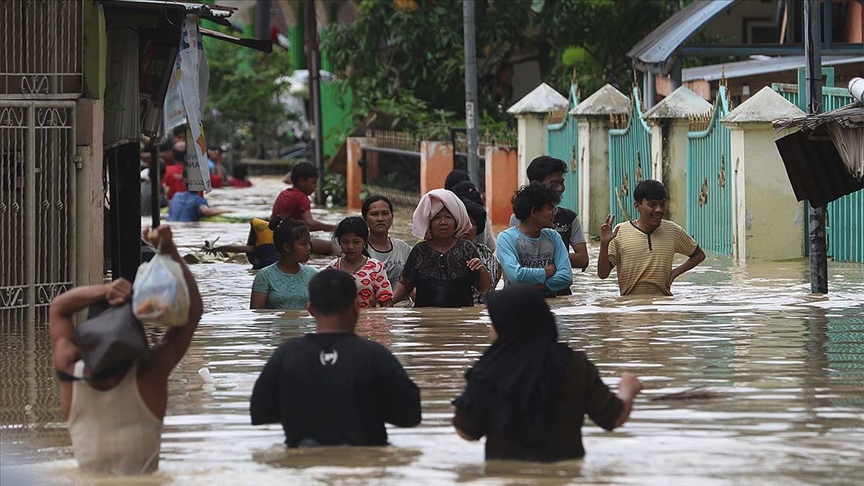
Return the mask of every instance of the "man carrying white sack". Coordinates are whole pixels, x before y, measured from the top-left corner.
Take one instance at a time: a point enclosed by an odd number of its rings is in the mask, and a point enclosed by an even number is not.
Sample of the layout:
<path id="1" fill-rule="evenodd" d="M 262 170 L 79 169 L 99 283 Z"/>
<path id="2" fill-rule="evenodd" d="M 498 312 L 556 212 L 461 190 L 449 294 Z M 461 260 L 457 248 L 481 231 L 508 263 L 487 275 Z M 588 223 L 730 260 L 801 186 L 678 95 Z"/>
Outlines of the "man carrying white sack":
<path id="1" fill-rule="evenodd" d="M 169 226 L 161 226 L 145 235 L 149 241 L 181 266 L 189 298 L 188 318 L 185 325 L 168 328 L 160 342 L 147 352 L 146 337 L 132 314 L 130 300 L 132 286 L 127 280 L 120 279 L 109 284 L 80 287 L 57 296 L 51 303 L 49 318 L 50 337 L 52 342 L 54 363 L 61 384 L 60 405 L 70 433 L 75 457 L 81 469 L 94 472 L 124 475 L 147 474 L 158 470 L 162 425 L 167 405 L 169 375 L 185 354 L 202 314 L 202 301 L 194 278 L 178 253 Z M 112 315 L 104 323 L 91 319 L 76 330 L 73 320 L 76 313 L 93 305 L 107 302 L 106 315 Z M 105 337 L 111 335 L 107 328 L 117 328 L 120 338 L 104 338 L 111 342 L 94 344 L 84 333 L 85 324 L 97 322 L 106 329 Z M 141 331 L 141 350 L 128 345 L 122 337 L 134 335 L 136 329 Z M 94 374 L 89 366 L 105 365 L 104 355 L 114 356 L 109 367 Z M 92 349 L 113 349 L 102 355 Z M 88 358 L 86 366 L 83 358 Z"/>

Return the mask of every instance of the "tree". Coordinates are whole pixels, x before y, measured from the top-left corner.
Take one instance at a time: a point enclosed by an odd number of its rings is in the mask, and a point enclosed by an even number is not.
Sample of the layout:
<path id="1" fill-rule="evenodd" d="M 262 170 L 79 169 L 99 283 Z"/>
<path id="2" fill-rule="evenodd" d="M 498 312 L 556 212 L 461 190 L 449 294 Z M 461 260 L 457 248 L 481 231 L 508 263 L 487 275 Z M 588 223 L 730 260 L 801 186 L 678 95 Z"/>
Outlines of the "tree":
<path id="1" fill-rule="evenodd" d="M 206 107 L 209 118 L 215 110 L 215 118 L 227 133 L 210 134 L 227 138 L 240 138 L 248 155 L 264 156 L 268 150 L 278 148 L 280 128 L 291 116 L 284 105 L 278 101 L 278 96 L 288 89 L 287 84 L 276 82 L 279 78 L 291 74 L 291 61 L 289 52 L 278 48 L 268 54 L 224 42 L 215 42 L 207 53 L 210 77 Z"/>
<path id="2" fill-rule="evenodd" d="M 632 68 L 625 52 L 682 6 L 678 0 L 477 0 L 476 6 L 479 103 L 482 111 L 499 118 L 504 117 L 503 110 L 515 101 L 508 89 L 508 74 L 527 61 L 537 61 L 541 77 L 565 94 L 575 67 L 582 89 L 590 93 L 608 82 L 626 90 L 632 81 Z M 355 23 L 335 25 L 329 32 L 324 47 L 337 73 L 346 77 L 355 95 L 355 103 L 360 114 L 377 105 L 381 99 L 398 103 L 409 94 L 434 109 L 444 110 L 461 116 L 464 112 L 464 71 L 461 3 L 440 0 L 386 1 L 362 0 Z"/>

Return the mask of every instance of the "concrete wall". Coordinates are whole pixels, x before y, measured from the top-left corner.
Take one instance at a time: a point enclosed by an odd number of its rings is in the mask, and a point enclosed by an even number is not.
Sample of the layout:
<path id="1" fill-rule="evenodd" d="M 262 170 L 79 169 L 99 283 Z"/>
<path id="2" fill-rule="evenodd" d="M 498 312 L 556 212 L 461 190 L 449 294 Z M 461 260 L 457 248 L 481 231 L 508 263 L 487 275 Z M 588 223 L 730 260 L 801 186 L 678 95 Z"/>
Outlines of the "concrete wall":
<path id="1" fill-rule="evenodd" d="M 518 155 L 519 159 L 518 174 L 518 182 L 519 186 L 527 184 L 527 178 L 526 171 L 527 167 L 534 158 L 547 153 L 547 136 L 545 119 L 545 115 L 529 114 L 517 115 L 518 121 Z"/>
<path id="2" fill-rule="evenodd" d="M 362 157 L 362 149 L 365 144 L 365 137 L 348 137 L 346 141 L 347 149 L 347 167 L 346 171 L 347 207 L 349 211 L 360 211 L 362 204 L 360 198 L 360 194 L 362 190 L 362 175 L 363 168 L 358 164 Z"/>
<path id="3" fill-rule="evenodd" d="M 687 144 L 687 133 L 689 129 L 688 119 L 669 119 L 652 125 L 652 163 L 660 166 L 661 170 L 653 172 L 655 179 L 659 178 L 667 188 L 667 209 L 666 218 L 686 228 L 687 189 L 686 184 Z"/>
<path id="4" fill-rule="evenodd" d="M 443 188 L 447 175 L 453 170 L 454 162 L 454 153 L 452 144 L 450 142 L 428 141 L 422 141 L 420 148 L 420 161 L 421 165 L 420 178 L 420 194 L 425 194 L 432 189 Z"/>
<path id="5" fill-rule="evenodd" d="M 518 187 L 518 156 L 517 149 L 500 147 L 487 147 L 485 154 L 486 206 L 492 224 L 496 225 L 509 226 L 510 216 L 512 212 L 512 205 L 510 201 Z"/>
<path id="6" fill-rule="evenodd" d="M 577 151 L 580 162 L 580 220 L 587 239 L 591 236 L 599 236 L 599 229 L 609 212 L 610 204 L 608 152 L 608 117 L 594 116 L 577 117 L 579 134 L 578 138 L 579 146 Z"/>
<path id="7" fill-rule="evenodd" d="M 755 123 L 732 126 L 732 168 L 734 172 L 733 207 L 735 257 L 739 262 L 789 259 L 804 257 L 804 243 L 805 205 L 796 200 L 782 161 L 774 142 L 785 134 L 776 134 L 769 123 Z"/>

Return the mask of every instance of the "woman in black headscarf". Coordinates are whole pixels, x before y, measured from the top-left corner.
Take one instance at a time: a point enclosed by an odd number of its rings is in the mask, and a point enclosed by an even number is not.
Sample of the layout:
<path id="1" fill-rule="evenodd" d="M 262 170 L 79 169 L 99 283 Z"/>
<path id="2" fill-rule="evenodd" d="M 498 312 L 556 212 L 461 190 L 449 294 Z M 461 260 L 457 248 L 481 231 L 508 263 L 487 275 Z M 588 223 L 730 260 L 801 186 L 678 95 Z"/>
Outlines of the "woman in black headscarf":
<path id="1" fill-rule="evenodd" d="M 597 424 L 607 430 L 622 426 L 629 417 L 633 399 L 643 386 L 633 374 L 622 373 L 617 396 L 612 394 L 600 378 L 596 369 L 583 352 L 572 351 L 566 344 L 557 342 L 558 336 L 555 320 L 540 291 L 530 285 L 514 285 L 488 295 L 487 303 L 496 339 L 472 369 L 466 373 L 467 385 L 464 393 L 455 400 L 456 413 L 453 422 L 460 436 L 468 440 L 477 440 L 486 435 L 486 459 L 505 459 L 549 462 L 583 457 L 585 452 L 581 440 L 581 429 L 586 413 Z"/>

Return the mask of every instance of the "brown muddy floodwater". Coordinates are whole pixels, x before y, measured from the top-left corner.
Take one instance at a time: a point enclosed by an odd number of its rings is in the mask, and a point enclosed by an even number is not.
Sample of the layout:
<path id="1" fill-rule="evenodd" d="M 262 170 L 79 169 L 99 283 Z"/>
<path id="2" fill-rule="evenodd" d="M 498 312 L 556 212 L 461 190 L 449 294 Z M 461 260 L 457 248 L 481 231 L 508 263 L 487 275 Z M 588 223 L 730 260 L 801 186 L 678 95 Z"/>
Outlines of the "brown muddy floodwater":
<path id="1" fill-rule="evenodd" d="M 481 307 L 460 310 L 395 308 L 363 312 L 356 332 L 390 348 L 422 390 L 423 422 L 414 429 L 389 429 L 392 447 L 285 450 L 281 426 L 250 427 L 247 405 L 255 379 L 273 349 L 284 339 L 314 330 L 312 319 L 304 312 L 247 310 L 253 273 L 244 262 L 210 260 L 191 266 L 201 288 L 206 312 L 187 356 L 172 375 L 158 474 L 121 480 L 78 472 L 59 407 L 46 330 L 3 329 L 0 347 L 0 425 L 3 468 L 39 484 L 351 484 L 571 484 L 864 484 L 864 265 L 830 263 L 830 295 L 809 297 L 808 268 L 805 260 L 735 267 L 729 260 L 710 258 L 675 284 L 675 298 L 619 298 L 614 278 L 603 282 L 596 278 L 596 246 L 588 272 L 575 274 L 573 297 L 551 300 L 562 339 L 587 353 L 613 388 L 621 371 L 635 372 L 646 385 L 627 426 L 609 434 L 589 422 L 584 431 L 586 459 L 554 464 L 483 462 L 483 444 L 463 441 L 452 432 L 450 400 L 463 388 L 463 373 L 490 343 L 487 312 Z M 251 190 L 218 190 L 209 196 L 212 205 L 235 206 L 237 217 L 266 215 L 282 184 L 276 179 L 259 179 Z M 220 243 L 245 242 L 247 224 L 207 222 L 174 226 L 181 253 L 197 253 L 204 241 L 220 236 Z M 716 396 L 694 400 L 656 401 L 652 397 L 704 385 Z M 394 234 L 408 236 L 410 214 L 398 213 Z M 345 215 L 341 211 L 314 210 L 317 217 L 335 222 Z M 205 384 L 196 371 L 207 366 L 217 383 Z M 311 263 L 322 267 L 329 259 L 317 259 Z"/>

